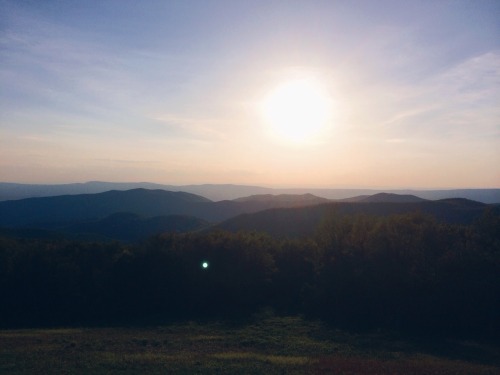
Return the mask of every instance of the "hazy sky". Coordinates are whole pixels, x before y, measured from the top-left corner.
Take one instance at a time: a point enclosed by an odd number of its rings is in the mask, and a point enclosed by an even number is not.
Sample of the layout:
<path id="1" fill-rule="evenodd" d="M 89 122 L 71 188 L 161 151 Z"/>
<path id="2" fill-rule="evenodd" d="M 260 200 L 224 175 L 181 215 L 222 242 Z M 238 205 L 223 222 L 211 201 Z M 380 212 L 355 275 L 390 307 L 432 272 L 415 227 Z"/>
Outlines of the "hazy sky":
<path id="1" fill-rule="evenodd" d="M 500 187 L 500 0 L 347 1 L 195 0 L 166 1 L 98 0 L 74 1 L 0 0 L 0 181 L 36 183 L 81 182 L 91 180 L 122 181 L 147 181 L 172 184 L 225 183 L 296 187 L 382 187 L 403 188 Z M 312 138 L 292 141 L 271 130 L 262 111 L 263 101 L 278 88 L 299 78 L 319 83 L 330 106 L 329 119 Z"/>

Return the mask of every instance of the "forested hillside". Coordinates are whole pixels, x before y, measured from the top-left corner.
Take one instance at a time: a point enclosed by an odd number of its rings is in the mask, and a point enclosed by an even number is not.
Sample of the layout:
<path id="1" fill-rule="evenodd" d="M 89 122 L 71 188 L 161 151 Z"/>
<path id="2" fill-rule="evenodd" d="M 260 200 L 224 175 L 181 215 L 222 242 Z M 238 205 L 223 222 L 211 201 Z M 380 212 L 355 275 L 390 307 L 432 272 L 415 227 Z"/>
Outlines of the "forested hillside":
<path id="1" fill-rule="evenodd" d="M 381 216 L 360 214 L 340 215 L 333 213 L 323 220 L 313 235 L 299 239 L 281 239 L 255 232 L 220 232 L 159 235 L 137 245 L 59 240 L 29 240 L 4 237 L 0 239 L 0 324 L 4 327 L 98 324 L 117 324 L 126 322 L 167 320 L 175 318 L 242 317 L 262 307 L 269 307 L 280 313 L 298 313 L 325 320 L 337 326 L 358 330 L 380 328 L 423 334 L 500 337 L 500 216 L 490 208 L 471 225 L 447 224 L 421 213 L 400 214 Z"/>
<path id="2" fill-rule="evenodd" d="M 439 223 L 460 224 L 469 225 L 479 218 L 485 209 L 490 209 L 496 214 L 500 214 L 500 206 L 490 205 L 464 199 L 450 199 L 437 201 L 413 200 L 408 201 L 405 196 L 391 196 L 388 201 L 381 201 L 380 196 L 374 196 L 373 202 L 369 197 L 359 202 L 338 202 L 294 208 L 275 208 L 236 216 L 214 226 L 211 230 L 216 229 L 233 232 L 244 231 L 254 231 L 267 233 L 275 237 L 292 238 L 303 238 L 313 235 L 316 229 L 326 217 L 334 215 L 341 217 L 345 215 L 362 214 L 378 216 L 384 216 L 414 212 L 418 212 L 434 217 Z"/>
<path id="3" fill-rule="evenodd" d="M 298 195 L 255 195 L 230 201 L 213 202 L 201 196 L 188 193 L 159 190 L 134 189 L 126 191 L 112 191 L 96 194 L 73 195 L 15 200 L 0 202 L 0 233 L 29 237 L 99 240 L 140 241 L 152 235 L 170 231 L 183 232 L 212 227 L 206 230 L 242 231 L 255 231 L 267 233 L 273 236 L 295 238 L 311 236 L 326 215 L 338 214 L 347 215 L 355 214 L 386 215 L 419 212 L 432 215 L 440 222 L 455 224 L 471 224 L 488 206 L 498 211 L 500 207 L 459 198 L 436 201 L 429 201 L 411 195 L 377 194 L 366 197 L 356 197 L 347 202 L 333 202 L 310 194 Z"/>

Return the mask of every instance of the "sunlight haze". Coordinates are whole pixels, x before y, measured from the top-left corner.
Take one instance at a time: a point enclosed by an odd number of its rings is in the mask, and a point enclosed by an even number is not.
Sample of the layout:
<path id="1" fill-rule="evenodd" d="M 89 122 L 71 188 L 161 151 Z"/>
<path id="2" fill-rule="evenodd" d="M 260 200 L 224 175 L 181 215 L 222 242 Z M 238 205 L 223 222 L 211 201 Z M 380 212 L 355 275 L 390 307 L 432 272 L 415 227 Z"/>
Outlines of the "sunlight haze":
<path id="1" fill-rule="evenodd" d="M 90 181 L 146 181 L 168 184 L 232 183 L 269 186 L 427 188 L 500 188 L 500 2 L 494 0 L 472 1 L 304 1 L 300 2 L 242 1 L 36 1 L 0 0 L 0 182 L 63 183 Z"/>
<path id="2" fill-rule="evenodd" d="M 324 128 L 331 119 L 332 104 L 328 94 L 323 90 L 319 84 L 309 79 L 301 79 L 283 83 L 268 94 L 264 100 L 262 109 L 265 119 L 274 135 L 279 139 L 300 143 L 305 142 L 319 135 L 320 130 Z"/>

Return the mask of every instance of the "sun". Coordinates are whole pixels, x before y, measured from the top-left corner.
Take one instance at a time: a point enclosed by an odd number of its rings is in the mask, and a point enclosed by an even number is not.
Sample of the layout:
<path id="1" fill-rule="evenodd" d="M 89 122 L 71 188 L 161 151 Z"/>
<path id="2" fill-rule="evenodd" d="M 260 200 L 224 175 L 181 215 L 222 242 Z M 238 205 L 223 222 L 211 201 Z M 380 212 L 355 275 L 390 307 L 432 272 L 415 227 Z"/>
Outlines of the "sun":
<path id="1" fill-rule="evenodd" d="M 301 143 L 313 140 L 325 128 L 331 117 L 332 107 L 330 97 L 322 85 L 317 81 L 310 79 L 298 79 L 281 84 L 269 93 L 264 99 L 262 103 L 262 112 L 267 125 L 272 134 L 282 140 L 290 141 L 296 143 Z"/>

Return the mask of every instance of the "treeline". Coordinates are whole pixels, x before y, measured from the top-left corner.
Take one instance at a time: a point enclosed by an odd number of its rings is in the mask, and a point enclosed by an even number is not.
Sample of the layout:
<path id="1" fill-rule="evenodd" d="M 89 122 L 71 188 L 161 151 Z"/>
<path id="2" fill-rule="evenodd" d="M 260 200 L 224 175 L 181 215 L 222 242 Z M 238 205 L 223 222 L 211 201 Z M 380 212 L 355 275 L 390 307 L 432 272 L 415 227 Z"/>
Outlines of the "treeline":
<path id="1" fill-rule="evenodd" d="M 380 328 L 419 333 L 457 334 L 467 336 L 486 335 L 494 337 L 500 333 L 500 217 L 492 211 L 488 211 L 471 226 L 441 224 L 431 217 L 416 213 L 386 217 L 332 215 L 325 220 L 312 238 L 297 240 L 276 239 L 260 233 L 243 233 L 167 234 L 154 237 L 140 245 L 0 238 L 0 326 L 7 327 L 101 324 L 117 324 L 158 319 L 241 317 L 269 306 L 279 313 L 298 313 L 326 320 L 340 327 L 355 329 Z"/>

